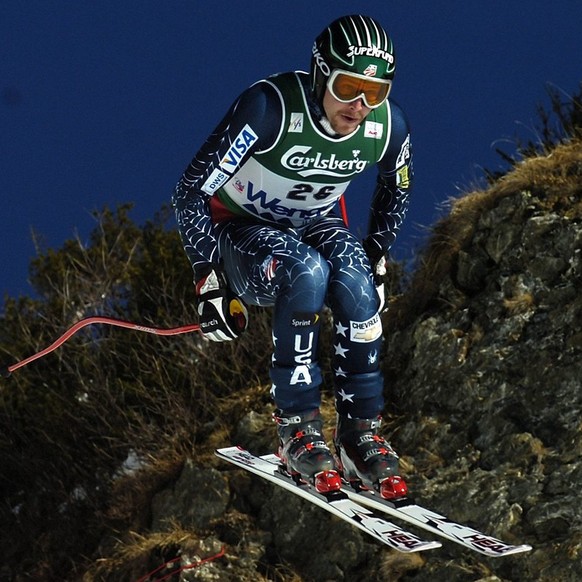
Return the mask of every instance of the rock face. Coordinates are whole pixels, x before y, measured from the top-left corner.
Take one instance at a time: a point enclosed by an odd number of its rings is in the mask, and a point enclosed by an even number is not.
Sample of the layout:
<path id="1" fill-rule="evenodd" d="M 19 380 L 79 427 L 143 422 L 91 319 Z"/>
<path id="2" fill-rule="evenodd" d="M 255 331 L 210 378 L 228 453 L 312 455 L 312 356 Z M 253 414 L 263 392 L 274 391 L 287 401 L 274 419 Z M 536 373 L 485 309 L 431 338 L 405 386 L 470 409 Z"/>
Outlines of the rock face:
<path id="1" fill-rule="evenodd" d="M 387 330 L 387 384 L 394 411 L 400 416 L 393 440 L 412 466 L 416 493 L 432 506 L 502 537 L 527 542 L 535 547 L 533 554 L 486 564 L 504 580 L 582 580 L 582 513 L 579 509 L 582 472 L 582 387 L 582 149 L 578 143 L 557 149 L 550 157 L 528 160 L 488 191 L 469 195 L 455 204 L 450 215 L 437 228 L 409 295 L 395 301 L 395 314 Z M 429 580 L 428 572 L 441 577 L 438 563 L 431 559 L 415 580 Z"/>
<path id="2" fill-rule="evenodd" d="M 486 191 L 469 194 L 453 203 L 450 215 L 437 225 L 408 291 L 392 302 L 385 321 L 386 433 L 402 456 L 402 467 L 418 502 L 508 541 L 531 544 L 535 549 L 529 554 L 490 560 L 446 542 L 441 549 L 408 558 L 372 544 L 364 535 L 286 493 L 228 467 L 215 465 L 229 476 L 231 503 L 214 533 L 230 544 L 229 551 L 247 564 L 248 579 L 306 580 L 523 581 L 582 581 L 582 389 L 582 144 L 576 142 L 556 148 L 550 156 L 528 159 Z M 257 416 L 268 420 L 266 412 L 254 410 L 251 421 L 238 427 L 237 440 L 245 445 L 245 426 L 257 426 Z M 223 571 L 217 563 L 214 579 L 228 580 L 228 563 Z M 166 497 L 159 498 L 157 506 L 173 517 Z M 246 435 L 258 447 L 256 433 Z M 273 444 L 265 437 L 265 450 Z"/>

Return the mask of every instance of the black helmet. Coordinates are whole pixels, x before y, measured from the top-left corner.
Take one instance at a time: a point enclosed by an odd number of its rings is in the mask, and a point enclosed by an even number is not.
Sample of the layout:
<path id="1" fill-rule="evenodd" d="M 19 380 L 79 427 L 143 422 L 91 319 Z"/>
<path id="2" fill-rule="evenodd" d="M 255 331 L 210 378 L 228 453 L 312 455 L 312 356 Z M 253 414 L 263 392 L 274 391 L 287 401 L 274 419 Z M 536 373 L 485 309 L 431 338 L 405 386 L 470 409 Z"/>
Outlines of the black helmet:
<path id="1" fill-rule="evenodd" d="M 311 68 L 311 88 L 316 102 L 321 104 L 328 79 L 334 69 L 339 69 L 384 80 L 393 80 L 395 68 L 395 55 L 392 41 L 381 25 L 377 21 L 370 17 L 359 15 L 352 15 L 338 18 L 319 34 L 314 43 L 312 51 Z"/>

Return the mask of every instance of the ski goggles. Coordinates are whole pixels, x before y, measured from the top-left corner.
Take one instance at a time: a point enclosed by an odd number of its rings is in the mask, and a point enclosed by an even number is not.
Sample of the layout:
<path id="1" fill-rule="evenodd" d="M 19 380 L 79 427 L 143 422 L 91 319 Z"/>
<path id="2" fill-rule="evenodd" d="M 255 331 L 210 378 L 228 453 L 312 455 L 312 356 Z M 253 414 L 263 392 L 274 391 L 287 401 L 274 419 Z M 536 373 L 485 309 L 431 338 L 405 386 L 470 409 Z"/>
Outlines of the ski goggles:
<path id="1" fill-rule="evenodd" d="M 330 76 L 327 83 L 327 87 L 334 98 L 343 103 L 349 103 L 358 99 L 362 98 L 366 107 L 373 109 L 378 107 L 384 103 L 388 96 L 391 86 L 391 80 L 375 79 L 371 78 L 365 75 L 344 71 L 340 69 L 335 69 Z"/>

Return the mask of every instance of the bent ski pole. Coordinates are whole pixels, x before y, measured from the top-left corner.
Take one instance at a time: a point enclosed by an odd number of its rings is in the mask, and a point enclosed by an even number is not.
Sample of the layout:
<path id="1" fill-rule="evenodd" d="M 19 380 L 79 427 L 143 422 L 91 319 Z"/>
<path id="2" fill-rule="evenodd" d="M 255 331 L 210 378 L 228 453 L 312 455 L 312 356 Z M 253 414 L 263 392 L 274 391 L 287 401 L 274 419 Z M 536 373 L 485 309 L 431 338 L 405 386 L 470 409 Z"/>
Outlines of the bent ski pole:
<path id="1" fill-rule="evenodd" d="M 0 367 L 0 375 L 7 378 L 16 370 L 50 353 L 59 347 L 78 331 L 86 326 L 94 324 L 105 324 L 165 336 L 176 335 L 199 331 L 199 324 L 192 324 L 174 328 L 164 329 L 150 327 L 108 317 L 92 316 L 79 321 L 71 327 L 54 342 L 49 346 L 43 350 L 25 359 L 14 364 Z"/>

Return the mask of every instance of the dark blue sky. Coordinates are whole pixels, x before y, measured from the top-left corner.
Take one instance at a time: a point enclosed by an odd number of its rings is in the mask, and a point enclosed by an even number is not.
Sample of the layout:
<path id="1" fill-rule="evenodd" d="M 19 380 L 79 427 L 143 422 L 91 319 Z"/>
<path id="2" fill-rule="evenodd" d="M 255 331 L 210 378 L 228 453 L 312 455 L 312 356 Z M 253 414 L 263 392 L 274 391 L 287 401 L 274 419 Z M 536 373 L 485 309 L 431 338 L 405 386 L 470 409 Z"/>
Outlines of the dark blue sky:
<path id="1" fill-rule="evenodd" d="M 94 224 L 90 211 L 131 201 L 135 203 L 134 220 L 143 224 L 167 201 L 180 174 L 237 94 L 254 81 L 276 72 L 308 68 L 311 45 L 315 36 L 335 17 L 357 11 L 379 18 L 393 38 L 397 53 L 397 71 L 392 96 L 406 110 L 412 126 L 417 180 L 406 225 L 393 250 L 397 257 L 408 257 L 420 243 L 424 230 L 442 214 L 442 202 L 472 187 L 482 175 L 482 168 L 496 169 L 504 167 L 494 147 L 510 151 L 514 136 L 535 139 L 535 127 L 539 125 L 536 106 L 549 104 L 546 87 L 549 82 L 569 95 L 576 93 L 582 76 L 580 44 L 582 9 L 579 0 L 400 2 L 297 1 L 290 3 L 261 0 L 215 3 L 190 0 L 73 2 L 60 0 L 3 0 L 0 15 L 0 294 L 31 294 L 27 279 L 29 261 L 35 254 L 30 229 L 39 233 L 46 247 L 59 248 L 65 240 L 77 235 L 85 241 Z M 346 196 L 353 229 L 362 229 L 374 175 L 354 182 Z"/>

